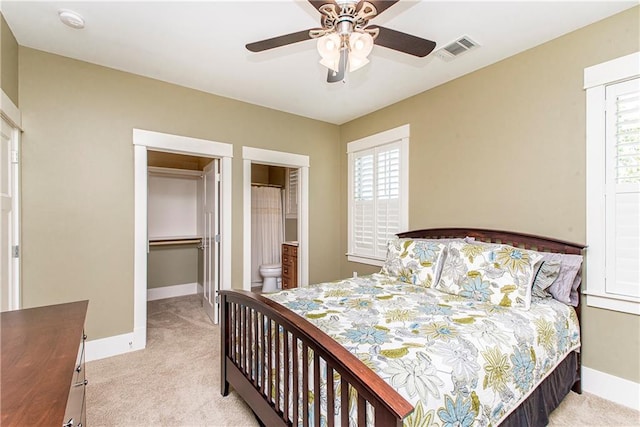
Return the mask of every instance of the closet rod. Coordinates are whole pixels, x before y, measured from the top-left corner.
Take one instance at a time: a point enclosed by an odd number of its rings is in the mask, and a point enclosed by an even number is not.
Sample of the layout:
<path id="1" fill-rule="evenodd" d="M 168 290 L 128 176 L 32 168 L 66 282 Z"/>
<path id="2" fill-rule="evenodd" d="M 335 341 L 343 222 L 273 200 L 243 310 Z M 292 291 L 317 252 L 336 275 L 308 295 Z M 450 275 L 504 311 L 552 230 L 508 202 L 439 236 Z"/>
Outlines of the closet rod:
<path id="1" fill-rule="evenodd" d="M 149 240 L 149 246 L 157 246 L 176 245 L 199 244 L 202 239 L 198 238 L 192 239 L 186 239 L 164 240 Z"/>
<path id="2" fill-rule="evenodd" d="M 267 187 L 278 188 L 282 189 L 284 187 L 281 185 L 270 184 L 256 183 L 252 183 L 251 186 L 262 187 Z"/>

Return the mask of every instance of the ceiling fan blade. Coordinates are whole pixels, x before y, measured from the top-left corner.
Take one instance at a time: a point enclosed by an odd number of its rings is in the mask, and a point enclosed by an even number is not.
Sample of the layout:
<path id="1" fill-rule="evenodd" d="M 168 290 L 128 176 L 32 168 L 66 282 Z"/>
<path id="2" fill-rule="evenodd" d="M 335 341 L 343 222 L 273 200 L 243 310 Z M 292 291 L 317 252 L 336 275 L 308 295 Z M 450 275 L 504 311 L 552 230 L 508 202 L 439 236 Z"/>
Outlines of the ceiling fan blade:
<path id="1" fill-rule="evenodd" d="M 436 43 L 430 40 L 425 39 L 405 33 L 383 27 L 372 25 L 365 28 L 368 29 L 379 29 L 379 33 L 373 42 L 377 45 L 420 57 L 425 57 L 434 50 Z"/>
<path id="2" fill-rule="evenodd" d="M 347 63 L 348 51 L 347 49 L 342 49 L 340 54 L 339 67 L 339 71 L 335 71 L 331 69 L 328 70 L 327 81 L 329 83 L 333 83 L 343 81 L 345 77 L 346 67 Z"/>
<path id="3" fill-rule="evenodd" d="M 308 0 L 311 5 L 319 11 L 321 6 L 325 4 L 333 4 L 337 7 L 339 12 L 340 9 L 337 4 L 334 0 Z"/>
<path id="4" fill-rule="evenodd" d="M 311 39 L 310 34 L 311 29 L 298 32 L 280 36 L 251 43 L 247 44 L 246 47 L 249 51 L 254 52 L 259 52 L 283 46 L 299 42 L 306 40 Z"/>
<path id="5" fill-rule="evenodd" d="M 378 16 L 387 9 L 397 3 L 400 0 L 366 0 L 366 1 L 374 6 L 377 12 L 376 16 Z M 362 7 L 362 1 L 358 6 L 358 12 Z"/>

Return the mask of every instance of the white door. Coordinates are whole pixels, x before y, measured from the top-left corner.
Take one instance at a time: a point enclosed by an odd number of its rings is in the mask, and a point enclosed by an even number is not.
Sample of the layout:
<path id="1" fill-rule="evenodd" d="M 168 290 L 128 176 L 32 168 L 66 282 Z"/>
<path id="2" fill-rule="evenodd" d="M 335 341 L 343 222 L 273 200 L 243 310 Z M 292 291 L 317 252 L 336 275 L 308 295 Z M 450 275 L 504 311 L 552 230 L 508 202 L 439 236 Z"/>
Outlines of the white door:
<path id="1" fill-rule="evenodd" d="M 1 281 L 0 304 L 0 311 L 13 310 L 19 308 L 20 303 L 18 275 L 19 271 L 17 219 L 17 189 L 18 147 L 18 132 L 3 119 L 1 125 L 0 172 L 0 198 L 1 206 L 0 229 L 0 277 Z"/>
<path id="2" fill-rule="evenodd" d="M 218 322 L 218 292 L 220 288 L 220 250 L 220 237 L 219 204 L 220 184 L 219 161 L 220 160 L 216 159 L 204 168 L 203 220 L 204 224 L 203 231 L 203 266 L 204 270 L 203 277 L 203 305 L 208 315 L 216 325 Z"/>

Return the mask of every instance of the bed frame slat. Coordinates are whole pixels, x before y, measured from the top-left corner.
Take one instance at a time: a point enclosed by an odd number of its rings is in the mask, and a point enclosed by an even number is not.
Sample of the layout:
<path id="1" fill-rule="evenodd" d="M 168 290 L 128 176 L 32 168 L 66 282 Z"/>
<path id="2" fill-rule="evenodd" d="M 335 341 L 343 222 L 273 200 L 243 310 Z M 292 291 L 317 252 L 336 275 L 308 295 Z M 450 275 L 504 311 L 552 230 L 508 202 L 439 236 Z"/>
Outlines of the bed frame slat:
<path id="1" fill-rule="evenodd" d="M 309 410 L 308 412 L 309 404 L 309 371 L 308 373 L 309 348 L 304 342 L 302 345 L 303 350 L 302 353 L 302 365 L 303 371 L 302 376 L 302 380 L 303 388 L 302 386 L 303 400 L 303 427 L 309 427 Z"/>
<path id="2" fill-rule="evenodd" d="M 341 379 L 340 385 L 341 391 L 341 426 L 349 426 L 349 384 Z"/>
<path id="3" fill-rule="evenodd" d="M 333 379 L 334 371 L 327 362 L 326 366 L 327 384 L 327 417 L 328 427 L 334 427 L 335 423 L 335 404 L 334 381 L 334 377 Z"/>

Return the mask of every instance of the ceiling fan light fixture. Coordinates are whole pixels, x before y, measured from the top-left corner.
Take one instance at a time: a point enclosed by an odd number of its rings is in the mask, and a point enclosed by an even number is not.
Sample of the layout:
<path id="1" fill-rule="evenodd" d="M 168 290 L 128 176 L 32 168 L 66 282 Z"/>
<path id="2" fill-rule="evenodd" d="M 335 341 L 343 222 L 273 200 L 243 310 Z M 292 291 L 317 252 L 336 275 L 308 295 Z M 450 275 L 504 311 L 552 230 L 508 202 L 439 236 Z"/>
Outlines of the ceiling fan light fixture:
<path id="1" fill-rule="evenodd" d="M 326 35 L 319 38 L 317 44 L 317 49 L 323 60 L 338 61 L 339 59 L 341 43 L 341 40 L 339 35 L 335 33 L 331 33 Z"/>
<path id="2" fill-rule="evenodd" d="M 361 58 L 355 55 L 351 55 L 350 54 L 348 64 L 349 62 L 349 72 L 353 72 L 361 68 L 366 65 L 370 62 L 366 57 Z"/>
<path id="3" fill-rule="evenodd" d="M 366 59 L 371 52 L 374 44 L 373 37 L 367 33 L 354 32 L 349 35 L 350 53 L 351 55 L 355 55 L 360 58 L 364 58 Z"/>
<path id="4" fill-rule="evenodd" d="M 334 58 L 328 59 L 330 58 L 323 58 L 319 61 L 321 65 L 322 65 L 336 72 L 340 71 L 339 70 L 339 55 L 337 58 L 333 59 Z"/>

